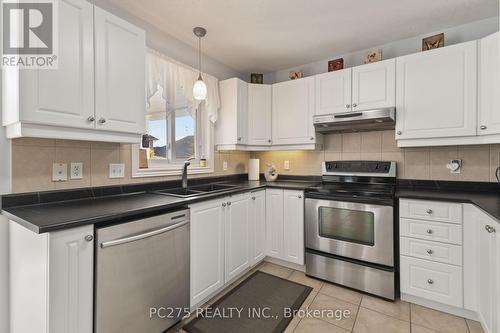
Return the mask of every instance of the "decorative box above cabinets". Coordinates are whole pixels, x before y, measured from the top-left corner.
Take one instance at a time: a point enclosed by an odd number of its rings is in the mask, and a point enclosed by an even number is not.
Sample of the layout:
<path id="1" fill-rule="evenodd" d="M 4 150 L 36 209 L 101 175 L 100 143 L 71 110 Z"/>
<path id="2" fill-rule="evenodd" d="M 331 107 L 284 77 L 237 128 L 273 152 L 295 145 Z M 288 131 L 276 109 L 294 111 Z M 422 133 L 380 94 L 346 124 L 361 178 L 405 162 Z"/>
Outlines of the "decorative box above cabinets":
<path id="1" fill-rule="evenodd" d="M 315 77 L 309 77 L 273 84 L 272 89 L 272 144 L 274 149 L 316 149 L 322 142 L 322 135 L 315 133 L 313 122 L 313 117 L 315 113 Z"/>
<path id="2" fill-rule="evenodd" d="M 394 107 L 395 103 L 395 58 L 383 61 L 364 65 L 332 72 L 321 74 L 315 76 L 316 84 L 316 109 L 315 114 L 318 115 L 341 113 L 352 111 L 360 111 L 372 109 Z"/>
<path id="3" fill-rule="evenodd" d="M 498 89 L 499 91 L 498 33 L 482 40 L 463 43 L 397 58 L 396 116 L 396 138 L 400 147 L 500 143 L 500 122 Z"/>
<path id="4" fill-rule="evenodd" d="M 3 104 L 3 121 L 8 138 L 31 137 L 137 143 L 145 129 L 145 32 L 117 17 L 96 7 L 84 0 L 66 0 L 59 2 L 59 36 L 58 69 L 21 70 L 13 68 L 3 70 L 2 98 Z"/>

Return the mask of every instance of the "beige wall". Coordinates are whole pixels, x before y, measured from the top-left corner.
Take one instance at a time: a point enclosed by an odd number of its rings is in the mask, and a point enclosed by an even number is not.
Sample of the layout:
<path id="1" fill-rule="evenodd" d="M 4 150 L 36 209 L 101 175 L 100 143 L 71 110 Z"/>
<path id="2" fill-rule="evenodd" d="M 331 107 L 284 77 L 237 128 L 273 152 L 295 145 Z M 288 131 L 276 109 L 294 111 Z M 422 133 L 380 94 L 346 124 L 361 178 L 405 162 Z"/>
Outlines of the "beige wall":
<path id="1" fill-rule="evenodd" d="M 253 153 L 252 157 L 260 159 L 261 171 L 269 163 L 274 163 L 280 174 L 299 175 L 309 174 L 316 175 L 321 175 L 321 162 L 325 160 L 389 160 L 397 162 L 397 173 L 399 178 L 412 179 L 440 180 L 475 181 L 496 181 L 494 174 L 496 167 L 500 165 L 500 145 L 451 146 L 428 148 L 398 148 L 395 139 L 394 130 L 388 131 L 341 134 L 329 134 L 324 136 L 324 150 L 318 151 L 301 151 L 259 152 Z M 463 159 L 462 174 L 451 174 L 445 166 L 451 159 Z M 286 159 L 290 161 L 290 170 L 283 170 L 283 163 Z"/>
<path id="2" fill-rule="evenodd" d="M 179 179 L 180 176 L 136 178 L 131 178 L 131 146 L 122 144 L 94 142 L 44 139 L 21 138 L 12 140 L 12 192 L 21 192 L 41 191 L 92 186 L 113 185 L 143 182 Z M 221 153 L 215 152 L 215 172 L 210 174 L 194 175 L 189 177 L 199 177 L 227 175 L 247 172 L 247 164 L 250 154 L 246 152 L 227 152 Z M 72 162 L 83 162 L 83 180 L 70 180 L 63 182 L 52 182 L 52 163 L 69 163 Z M 109 179 L 109 163 L 125 163 L 125 179 Z M 222 171 L 223 160 L 228 162 L 228 170 Z"/>

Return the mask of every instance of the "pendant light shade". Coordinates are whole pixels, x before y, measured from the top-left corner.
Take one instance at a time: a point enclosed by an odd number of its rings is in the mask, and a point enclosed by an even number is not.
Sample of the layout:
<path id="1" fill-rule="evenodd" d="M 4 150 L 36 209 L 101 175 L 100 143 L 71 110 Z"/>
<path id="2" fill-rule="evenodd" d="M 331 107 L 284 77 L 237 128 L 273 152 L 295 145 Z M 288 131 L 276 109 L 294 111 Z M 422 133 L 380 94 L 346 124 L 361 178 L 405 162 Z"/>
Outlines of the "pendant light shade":
<path id="1" fill-rule="evenodd" d="M 201 76 L 201 72 L 200 74 L 197 81 L 195 83 L 193 87 L 193 95 L 195 100 L 205 100 L 207 96 L 207 87 Z"/>
<path id="2" fill-rule="evenodd" d="M 201 38 L 205 36 L 206 34 L 206 29 L 205 29 L 201 27 L 196 27 L 193 29 L 193 33 L 199 38 L 199 74 L 198 79 L 195 83 L 193 87 L 193 95 L 195 100 L 205 100 L 207 96 L 207 87 L 205 83 L 202 78 L 201 71 Z"/>

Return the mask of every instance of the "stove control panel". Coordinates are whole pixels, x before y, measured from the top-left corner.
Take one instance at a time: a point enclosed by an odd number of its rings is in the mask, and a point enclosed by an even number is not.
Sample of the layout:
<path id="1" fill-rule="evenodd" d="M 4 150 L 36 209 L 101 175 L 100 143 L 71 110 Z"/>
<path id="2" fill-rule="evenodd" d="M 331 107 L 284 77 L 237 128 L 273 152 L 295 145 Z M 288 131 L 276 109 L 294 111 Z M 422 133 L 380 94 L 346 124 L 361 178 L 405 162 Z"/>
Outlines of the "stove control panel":
<path id="1" fill-rule="evenodd" d="M 354 175 L 359 174 L 368 175 L 366 174 L 379 175 L 391 176 L 394 174 L 395 176 L 395 162 L 387 161 L 325 161 L 323 167 L 323 173 L 330 174 L 352 174 Z"/>

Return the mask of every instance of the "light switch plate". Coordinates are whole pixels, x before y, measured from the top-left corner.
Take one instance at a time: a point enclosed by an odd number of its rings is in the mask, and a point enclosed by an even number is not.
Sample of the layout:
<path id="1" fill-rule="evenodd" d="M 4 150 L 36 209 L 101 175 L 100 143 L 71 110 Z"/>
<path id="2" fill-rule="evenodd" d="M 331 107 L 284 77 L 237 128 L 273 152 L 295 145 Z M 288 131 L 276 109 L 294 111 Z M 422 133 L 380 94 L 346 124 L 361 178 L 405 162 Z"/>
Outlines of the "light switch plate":
<path id="1" fill-rule="evenodd" d="M 290 164 L 289 160 L 285 160 L 284 163 L 284 170 L 290 170 Z"/>
<path id="2" fill-rule="evenodd" d="M 125 165 L 122 163 L 118 164 L 109 164 L 109 178 L 124 178 L 124 173 Z"/>
<path id="3" fill-rule="evenodd" d="M 68 177 L 67 172 L 67 168 L 68 170 L 67 164 L 63 163 L 53 163 L 52 181 L 56 182 L 67 181 Z"/>
<path id="4" fill-rule="evenodd" d="M 79 162 L 74 162 L 70 163 L 70 179 L 83 179 L 83 163 Z"/>
<path id="5" fill-rule="evenodd" d="M 228 167 L 228 165 L 227 161 L 223 161 L 223 171 L 227 171 Z"/>

